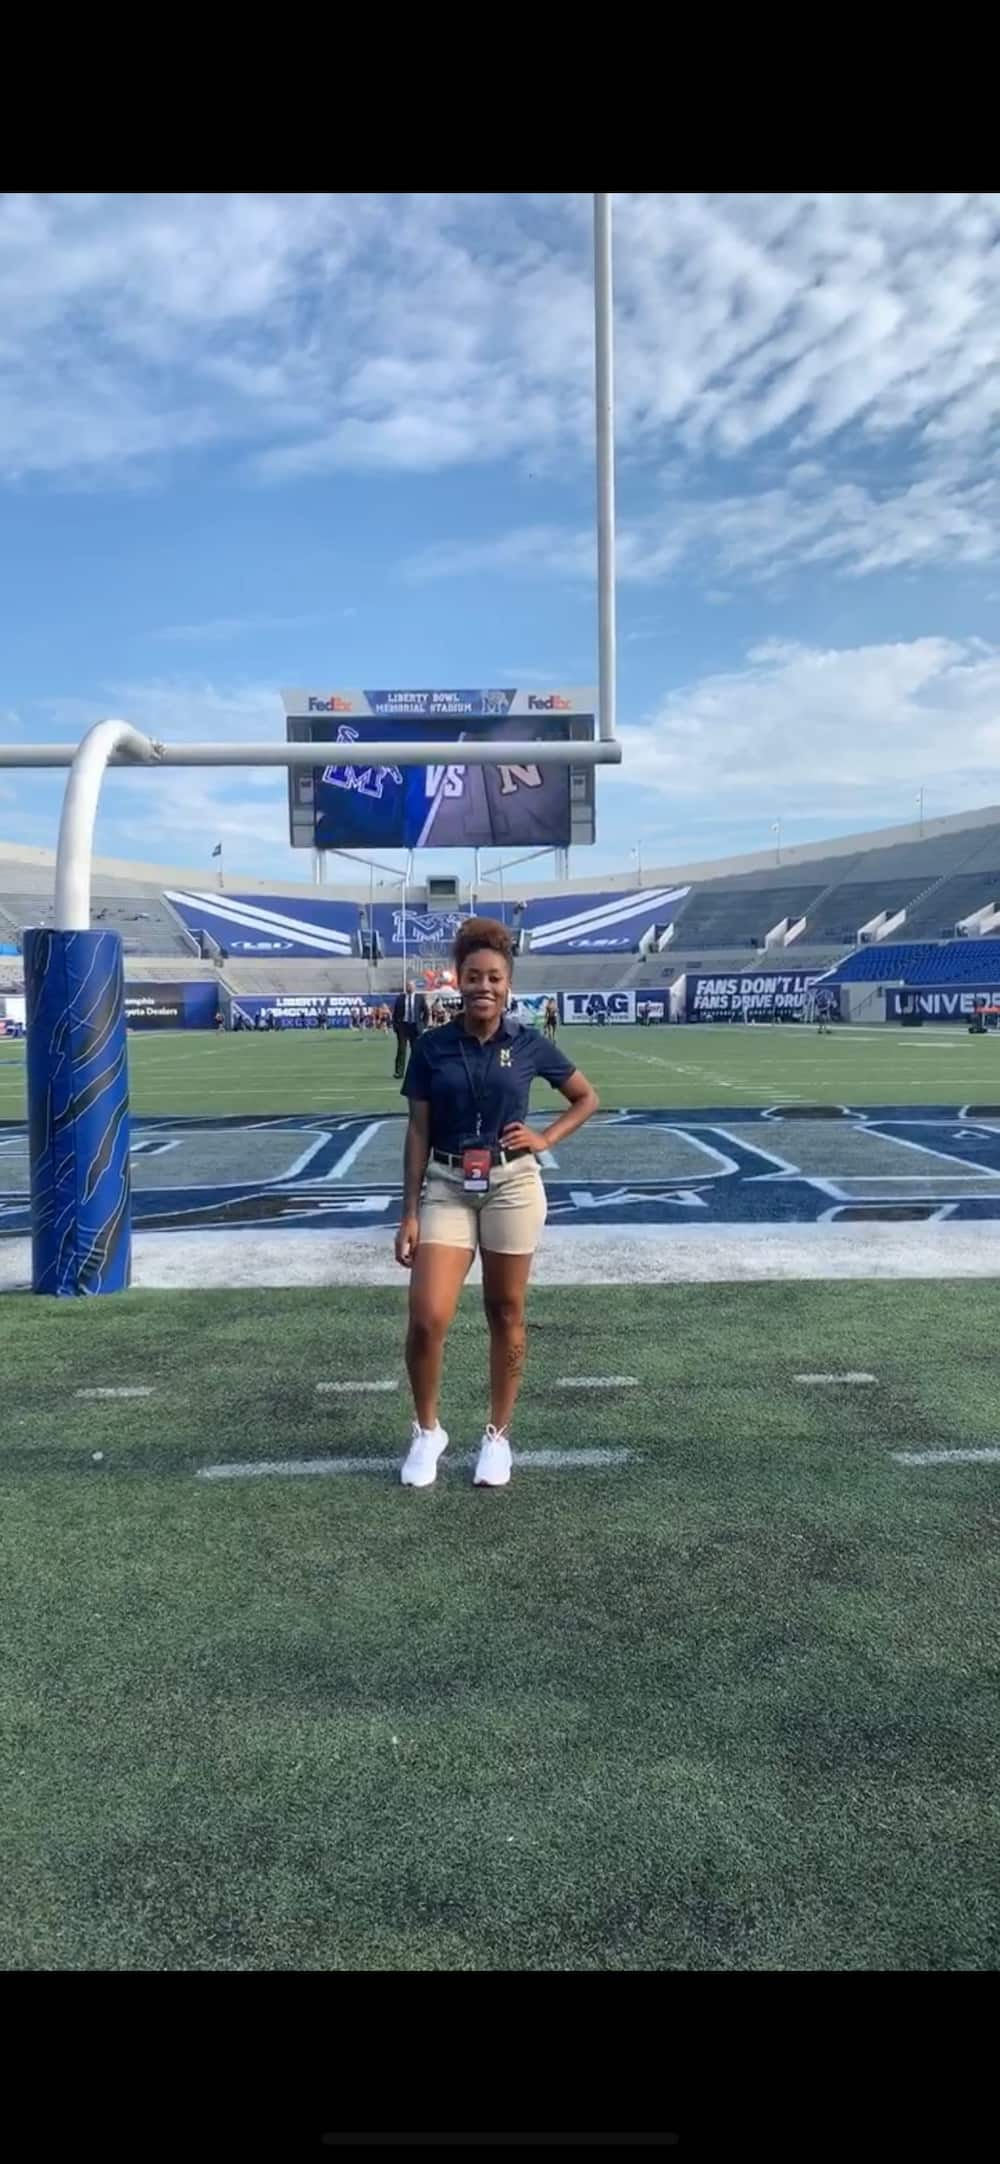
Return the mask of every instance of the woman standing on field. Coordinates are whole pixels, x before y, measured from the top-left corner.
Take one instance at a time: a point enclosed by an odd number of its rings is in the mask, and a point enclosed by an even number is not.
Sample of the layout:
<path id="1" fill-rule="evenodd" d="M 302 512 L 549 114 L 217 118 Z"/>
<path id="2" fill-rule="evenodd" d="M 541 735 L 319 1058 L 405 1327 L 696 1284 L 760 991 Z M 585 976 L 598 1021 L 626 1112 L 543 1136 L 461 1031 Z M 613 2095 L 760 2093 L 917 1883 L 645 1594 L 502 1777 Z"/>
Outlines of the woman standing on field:
<path id="1" fill-rule="evenodd" d="M 524 1302 L 530 1269 L 547 1210 L 537 1157 L 578 1129 L 599 1108 L 596 1091 L 555 1044 L 510 1018 L 506 1011 L 511 988 L 513 941 L 503 924 L 473 917 L 462 924 L 453 950 L 462 1012 L 456 1020 L 417 1040 L 402 1088 L 411 1106 L 405 1144 L 403 1212 L 396 1240 L 396 1259 L 412 1272 L 406 1358 L 415 1411 L 411 1445 L 401 1473 L 403 1485 L 429 1487 L 449 1438 L 437 1419 L 445 1339 L 476 1249 L 482 1256 L 484 1302 L 490 1337 L 490 1414 L 474 1472 L 477 1486 L 505 1486 L 511 1478 L 509 1430 L 525 1360 Z M 568 1110 L 540 1134 L 525 1124 L 532 1080 L 543 1075 L 567 1100 Z"/>

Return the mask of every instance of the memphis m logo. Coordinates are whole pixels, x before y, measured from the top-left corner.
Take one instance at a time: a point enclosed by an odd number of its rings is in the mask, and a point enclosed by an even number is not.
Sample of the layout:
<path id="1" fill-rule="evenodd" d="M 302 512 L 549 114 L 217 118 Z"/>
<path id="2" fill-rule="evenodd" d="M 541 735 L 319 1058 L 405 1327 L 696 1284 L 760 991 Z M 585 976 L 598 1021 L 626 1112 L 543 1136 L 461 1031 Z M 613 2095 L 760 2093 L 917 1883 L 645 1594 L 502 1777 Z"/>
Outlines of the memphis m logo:
<path id="1" fill-rule="evenodd" d="M 405 940 L 415 946 L 427 943 L 438 944 L 453 941 L 465 917 L 463 912 L 417 912 L 407 908 L 405 916 L 401 910 L 394 910 L 394 944 L 400 944 Z"/>
<path id="2" fill-rule="evenodd" d="M 402 786 L 402 772 L 397 766 L 342 766 L 332 765 L 323 769 L 322 781 L 332 786 L 356 792 L 367 798 L 381 801 L 387 780 L 398 786 Z M 335 741 L 339 744 L 357 743 L 360 732 L 346 724 L 339 724 Z"/>

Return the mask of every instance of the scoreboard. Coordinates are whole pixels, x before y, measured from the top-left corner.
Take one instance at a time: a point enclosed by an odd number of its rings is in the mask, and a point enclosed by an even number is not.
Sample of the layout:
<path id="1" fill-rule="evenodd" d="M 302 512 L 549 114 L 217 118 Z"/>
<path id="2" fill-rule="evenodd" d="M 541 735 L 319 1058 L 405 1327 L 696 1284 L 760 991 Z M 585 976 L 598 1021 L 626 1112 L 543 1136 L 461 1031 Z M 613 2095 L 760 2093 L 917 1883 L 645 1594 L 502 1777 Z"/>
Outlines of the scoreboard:
<path id="1" fill-rule="evenodd" d="M 594 767 L 503 761 L 503 742 L 591 742 L 595 734 L 596 694 L 592 689 L 537 691 L 505 689 L 284 691 L 287 740 L 317 743 L 317 766 L 289 772 L 290 843 L 296 848 L 476 848 L 485 846 L 572 847 L 594 843 Z M 430 766 L 365 763 L 364 744 L 441 740 L 442 760 Z M 497 764 L 463 764 L 460 745 L 469 740 L 496 742 Z"/>

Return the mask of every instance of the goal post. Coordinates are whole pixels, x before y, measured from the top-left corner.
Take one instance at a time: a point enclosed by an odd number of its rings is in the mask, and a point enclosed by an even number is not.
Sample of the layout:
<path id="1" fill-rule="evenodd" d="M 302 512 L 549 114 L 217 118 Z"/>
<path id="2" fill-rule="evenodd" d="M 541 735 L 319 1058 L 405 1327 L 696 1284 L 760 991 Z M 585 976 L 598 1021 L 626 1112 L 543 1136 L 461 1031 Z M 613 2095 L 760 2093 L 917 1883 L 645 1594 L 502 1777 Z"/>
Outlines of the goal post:
<path id="1" fill-rule="evenodd" d="M 97 722 L 78 745 L 0 746 L 0 768 L 69 768 L 56 853 L 53 927 L 27 929 L 23 942 L 26 990 L 28 1126 L 32 1235 L 32 1290 L 57 1297 L 89 1296 L 127 1291 L 131 1280 L 131 1208 L 128 1070 L 123 951 L 120 934 L 90 928 L 90 894 L 94 833 L 103 777 L 108 768 L 190 766 L 230 767 L 316 765 L 316 745 L 243 743 L 166 744 L 145 735 L 123 720 Z M 615 739 L 588 743 L 530 742 L 503 748 L 537 762 L 619 764 L 622 749 Z M 396 764 L 432 764 L 448 748 L 438 741 L 386 745 Z M 495 765 L 498 748 L 487 741 L 462 744 L 464 761 Z M 384 747 L 366 745 L 366 757 L 377 758 Z"/>

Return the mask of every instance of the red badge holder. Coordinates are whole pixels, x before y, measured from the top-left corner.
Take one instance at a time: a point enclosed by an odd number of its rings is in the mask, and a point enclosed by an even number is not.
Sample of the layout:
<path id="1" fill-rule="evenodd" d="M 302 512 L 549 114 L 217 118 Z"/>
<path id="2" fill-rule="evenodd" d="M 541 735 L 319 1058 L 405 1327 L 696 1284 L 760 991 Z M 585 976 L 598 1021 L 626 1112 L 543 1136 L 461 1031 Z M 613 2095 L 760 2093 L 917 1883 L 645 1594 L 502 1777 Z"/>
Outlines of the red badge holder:
<path id="1" fill-rule="evenodd" d="M 465 1148 L 462 1153 L 463 1187 L 467 1193 L 484 1194 L 488 1191 L 492 1154 L 489 1148 L 477 1146 Z"/>

